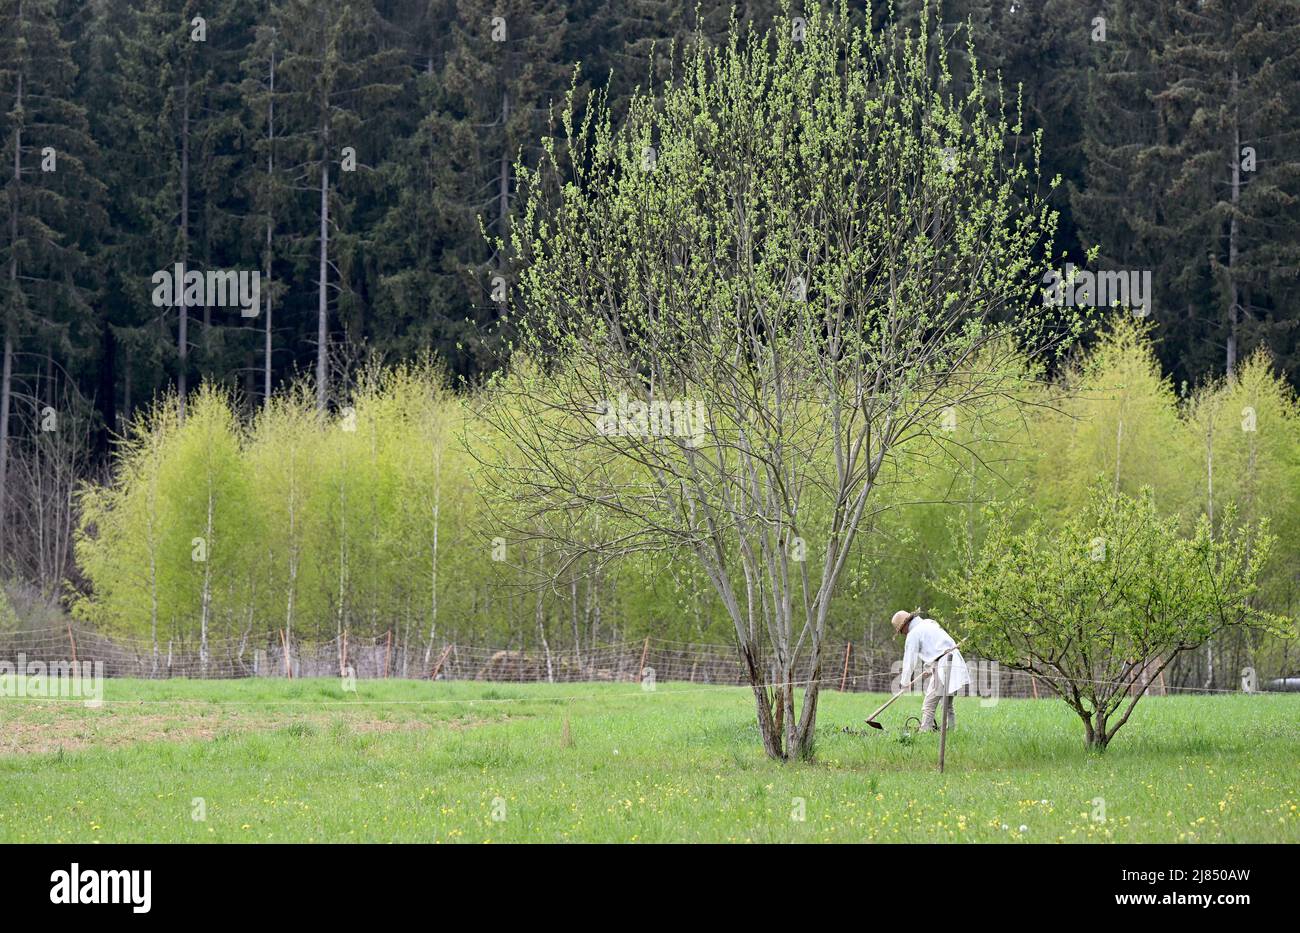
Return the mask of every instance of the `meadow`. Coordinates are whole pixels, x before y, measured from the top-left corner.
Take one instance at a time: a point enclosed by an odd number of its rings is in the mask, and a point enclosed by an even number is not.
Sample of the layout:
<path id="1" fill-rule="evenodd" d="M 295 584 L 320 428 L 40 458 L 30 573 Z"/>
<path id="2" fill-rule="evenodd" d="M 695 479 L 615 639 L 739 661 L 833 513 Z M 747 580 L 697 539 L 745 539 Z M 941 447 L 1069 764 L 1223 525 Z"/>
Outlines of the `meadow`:
<path id="1" fill-rule="evenodd" d="M 938 736 L 899 732 L 921 699 L 905 697 L 884 716 L 888 732 L 851 734 L 883 696 L 823 693 L 816 761 L 784 765 L 764 759 L 756 734 L 751 695 L 744 689 L 667 683 L 645 692 L 636 684 L 507 685 L 473 682 L 361 681 L 346 694 L 337 679 L 232 681 L 108 681 L 100 708 L 69 700 L 0 700 L 0 842 L 812 842 L 1300 842 L 1300 695 L 1148 696 L 1104 756 L 1085 752 L 1079 720 L 1059 701 L 957 699 L 958 726 L 949 736 L 946 774 L 936 773 Z"/>

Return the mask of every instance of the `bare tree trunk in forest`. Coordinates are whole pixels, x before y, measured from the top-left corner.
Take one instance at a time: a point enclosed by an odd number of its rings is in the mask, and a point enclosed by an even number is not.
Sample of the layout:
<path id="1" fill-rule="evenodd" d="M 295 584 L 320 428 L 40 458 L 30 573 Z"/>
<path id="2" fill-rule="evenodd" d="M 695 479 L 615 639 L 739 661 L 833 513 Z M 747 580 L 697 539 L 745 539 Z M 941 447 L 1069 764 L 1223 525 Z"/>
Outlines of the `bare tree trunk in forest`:
<path id="1" fill-rule="evenodd" d="M 318 309 L 316 379 L 317 409 L 322 412 L 326 410 L 327 403 L 328 367 L 328 295 L 327 291 L 328 273 L 328 230 L 329 216 L 328 199 L 329 187 L 328 132 L 326 132 L 325 147 L 322 151 L 321 181 L 318 277 Z"/>
<path id="2" fill-rule="evenodd" d="M 189 66 L 187 61 L 183 88 L 180 192 L 181 196 L 180 220 L 181 246 L 181 269 L 188 271 L 189 221 Z M 184 282 L 178 283 L 182 297 L 179 303 L 178 352 L 178 371 L 177 384 L 180 419 L 184 419 L 186 411 L 188 353 L 188 305 L 184 297 Z"/>
<path id="3" fill-rule="evenodd" d="M 268 195 L 265 250 L 265 295 L 263 387 L 264 405 L 269 405 L 272 391 L 272 297 L 271 293 L 273 256 L 272 249 L 274 222 L 271 206 L 271 190 L 274 168 L 275 113 L 274 104 L 275 82 L 275 53 L 272 49 L 270 57 L 269 74 L 268 121 L 268 137 L 269 141 L 267 165 Z"/>
<path id="4" fill-rule="evenodd" d="M 202 353 L 199 363 L 198 381 L 202 382 L 211 372 L 211 304 L 205 288 L 201 320 L 201 339 Z M 212 215 L 211 198 L 205 198 L 203 209 L 204 218 L 203 257 L 203 267 L 205 271 L 212 268 L 212 237 L 210 232 L 212 224 L 211 213 Z"/>
<path id="5" fill-rule="evenodd" d="M 501 117 L 504 141 L 499 162 L 498 185 L 498 215 L 499 221 L 498 234 L 503 240 L 507 235 L 507 227 L 509 212 L 510 167 L 512 158 L 509 145 L 508 124 L 510 105 L 508 92 L 503 91 L 502 100 L 502 113 Z"/>
<path id="6" fill-rule="evenodd" d="M 1240 305 L 1240 292 L 1237 277 L 1238 237 L 1239 226 L 1237 213 L 1239 205 L 1241 182 L 1241 145 L 1239 116 L 1237 106 L 1238 71 L 1234 65 L 1231 84 L 1234 113 L 1234 142 L 1232 160 L 1231 201 L 1232 209 L 1230 214 L 1228 271 L 1230 288 L 1229 325 L 1226 353 L 1226 375 L 1231 378 L 1235 373 L 1238 351 L 1238 332 Z"/>

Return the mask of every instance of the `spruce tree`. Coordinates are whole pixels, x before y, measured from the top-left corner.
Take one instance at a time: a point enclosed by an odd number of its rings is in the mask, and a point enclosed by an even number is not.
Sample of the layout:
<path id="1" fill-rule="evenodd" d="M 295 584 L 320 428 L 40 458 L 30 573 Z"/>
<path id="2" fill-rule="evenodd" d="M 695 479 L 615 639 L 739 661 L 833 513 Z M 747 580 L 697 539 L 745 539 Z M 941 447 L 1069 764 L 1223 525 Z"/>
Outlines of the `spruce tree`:
<path id="1" fill-rule="evenodd" d="M 1084 185 L 1075 192 L 1074 205 L 1085 243 L 1098 245 L 1103 259 L 1124 267 L 1154 270 L 1155 319 L 1169 329 L 1161 351 L 1177 378 L 1189 382 L 1216 372 L 1232 373 L 1241 355 L 1265 340 L 1277 344 L 1283 365 L 1293 360 L 1296 346 L 1292 308 L 1300 250 L 1294 224 L 1286 220 L 1300 194 L 1296 148 L 1300 126 L 1300 107 L 1291 91 L 1300 75 L 1300 29 L 1291 4 L 1274 0 L 1205 0 L 1193 7 L 1164 0 L 1120 0 L 1109 19 L 1106 42 L 1095 43 L 1084 144 Z"/>
<path id="2" fill-rule="evenodd" d="M 562 102 L 573 72 L 559 59 L 567 28 L 562 7 L 554 0 L 534 4 L 525 0 L 458 0 L 456 17 L 449 26 L 453 43 L 440 78 L 444 96 L 429 126 L 431 142 L 440 157 L 435 160 L 431 194 L 445 231 L 437 267 L 441 275 L 454 275 L 460 294 L 452 307 L 460 309 L 463 322 L 456 330 L 456 340 L 467 348 L 461 371 L 473 373 L 497 367 L 501 358 L 492 332 L 508 287 L 501 258 L 484 240 L 506 236 L 516 207 L 516 159 L 535 166 L 540 156 L 540 141 L 549 123 L 552 106 Z"/>
<path id="3" fill-rule="evenodd" d="M 342 231 L 339 210 L 346 205 L 339 192 L 346 186 L 343 179 L 369 172 L 384 154 L 372 130 L 385 116 L 384 107 L 399 94 L 405 74 L 402 48 L 385 46 L 379 39 L 384 26 L 371 0 L 285 0 L 272 13 L 272 21 L 285 46 L 277 77 L 277 111 L 284 114 L 284 133 L 280 137 L 285 169 L 299 189 L 310 192 L 315 211 L 314 233 L 298 232 L 299 245 L 313 242 L 316 292 L 315 365 L 317 407 L 324 411 L 330 396 L 330 288 L 346 293 L 351 286 L 340 263 L 334 236 Z"/>
<path id="4" fill-rule="evenodd" d="M 1174 29 L 1158 59 L 1168 80 L 1157 101 L 1180 121 L 1181 132 L 1172 149 L 1175 170 L 1167 193 L 1181 245 L 1173 271 L 1175 284 L 1209 319 L 1208 336 L 1222 352 L 1226 374 L 1234 374 L 1239 357 L 1277 326 L 1273 312 L 1296 293 L 1295 269 L 1300 262 L 1300 240 L 1291 221 L 1300 191 L 1300 104 L 1293 90 L 1300 77 L 1300 23 L 1293 3 L 1282 0 L 1205 0 L 1192 8 L 1176 7 L 1173 16 Z"/>

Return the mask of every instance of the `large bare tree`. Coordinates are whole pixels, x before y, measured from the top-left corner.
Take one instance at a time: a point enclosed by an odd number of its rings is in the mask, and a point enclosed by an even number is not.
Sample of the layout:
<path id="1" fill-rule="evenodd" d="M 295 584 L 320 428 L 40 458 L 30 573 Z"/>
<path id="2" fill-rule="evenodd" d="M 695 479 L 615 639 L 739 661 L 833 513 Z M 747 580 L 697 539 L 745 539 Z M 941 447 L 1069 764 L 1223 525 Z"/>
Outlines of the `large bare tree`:
<path id="1" fill-rule="evenodd" d="M 486 391 L 480 431 L 493 461 L 487 488 L 518 538 L 543 537 L 570 557 L 555 566 L 560 575 L 581 557 L 594 567 L 639 550 L 661 550 L 700 562 L 734 625 L 737 648 L 750 676 L 764 751 L 775 759 L 812 756 L 827 614 L 887 457 L 942 429 L 963 406 L 1017 396 L 1014 361 L 1063 345 L 1076 325 L 1063 309 L 1044 307 L 1039 292 L 1055 218 L 1037 195 L 1036 153 L 1007 151 L 1013 135 L 1001 103 L 978 94 L 954 100 L 944 58 L 918 37 L 860 30 L 841 12 L 789 18 L 764 35 L 735 28 L 721 47 L 701 41 L 683 54 L 670 84 L 636 96 L 620 124 L 599 98 L 578 113 L 572 98 L 536 172 L 519 168 L 525 209 L 509 244 L 516 263 L 510 300 L 517 355 Z"/>

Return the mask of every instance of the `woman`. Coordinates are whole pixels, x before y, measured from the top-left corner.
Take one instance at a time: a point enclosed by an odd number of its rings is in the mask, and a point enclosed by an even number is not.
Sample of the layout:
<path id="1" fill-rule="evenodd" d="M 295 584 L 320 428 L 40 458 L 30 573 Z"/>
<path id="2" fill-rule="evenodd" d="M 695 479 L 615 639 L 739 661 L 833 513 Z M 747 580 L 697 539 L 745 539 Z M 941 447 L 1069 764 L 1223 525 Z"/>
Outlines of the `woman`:
<path id="1" fill-rule="evenodd" d="M 919 730 L 924 732 L 933 731 L 935 727 L 935 712 L 941 697 L 950 696 L 970 684 L 967 666 L 951 636 L 934 620 L 921 617 L 919 609 L 911 613 L 902 609 L 893 615 L 891 623 L 897 634 L 905 637 L 903 665 L 900 684 L 910 684 L 918 660 L 930 670 L 930 679 L 925 693 Z M 955 714 L 950 701 L 945 704 L 948 728 L 955 726 Z"/>

